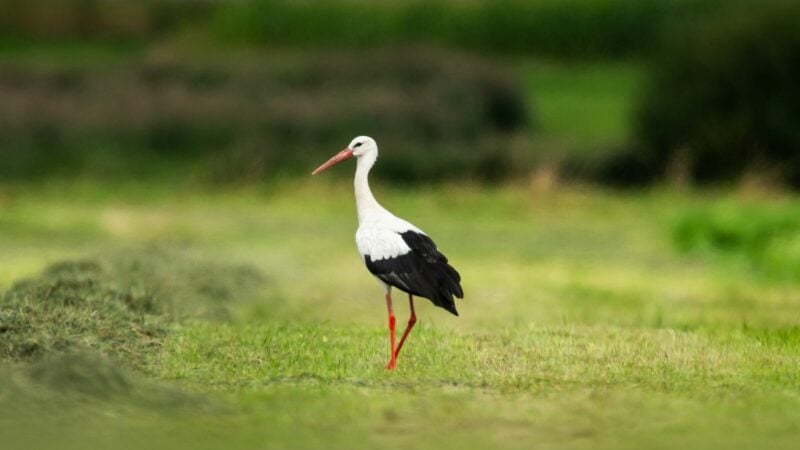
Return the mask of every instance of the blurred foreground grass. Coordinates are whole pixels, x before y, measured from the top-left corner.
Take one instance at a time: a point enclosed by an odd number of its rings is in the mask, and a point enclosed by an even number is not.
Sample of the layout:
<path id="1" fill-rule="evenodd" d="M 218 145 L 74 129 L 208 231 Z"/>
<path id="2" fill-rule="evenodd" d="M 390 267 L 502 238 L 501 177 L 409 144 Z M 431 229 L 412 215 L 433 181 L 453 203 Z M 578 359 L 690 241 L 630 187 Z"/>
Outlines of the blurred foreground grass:
<path id="1" fill-rule="evenodd" d="M 0 288 L 40 272 L 49 263 L 110 253 L 125 256 L 131 248 L 170 248 L 191 255 L 190 261 L 213 261 L 214 266 L 250 267 L 268 280 L 261 289 L 243 291 L 226 303 L 229 314 L 208 318 L 195 316 L 172 321 L 161 345 L 146 355 L 136 374 L 103 369 L 105 363 L 46 358 L 31 364 L 13 363 L 0 371 L 0 434 L 8 448 L 60 447 L 171 448 L 399 447 L 614 448 L 794 448 L 800 429 L 800 370 L 797 281 L 770 277 L 746 265 L 724 263 L 706 254 L 680 253 L 673 248 L 672 228 L 689 212 L 726 205 L 746 208 L 752 201 L 729 194 L 692 194 L 658 191 L 622 194 L 575 188 L 543 192 L 521 186 L 485 187 L 458 185 L 403 190 L 376 186 L 376 193 L 386 206 L 429 232 L 463 274 L 466 296 L 455 319 L 422 300 L 418 309 L 420 319 L 395 373 L 385 372 L 385 314 L 380 289 L 362 266 L 352 243 L 356 222 L 350 184 L 321 179 L 310 182 L 216 192 L 164 185 L 97 185 L 3 186 L 0 193 Z M 793 198 L 765 197 L 757 201 L 775 209 L 799 207 Z M 183 272 L 162 264 L 156 268 L 159 279 L 180 281 Z M 207 272 L 206 291 L 227 280 L 224 272 Z M 401 324 L 407 309 L 398 305 Z M 99 383 L 113 388 L 85 389 Z M 146 269 L 138 277 L 156 276 Z"/>

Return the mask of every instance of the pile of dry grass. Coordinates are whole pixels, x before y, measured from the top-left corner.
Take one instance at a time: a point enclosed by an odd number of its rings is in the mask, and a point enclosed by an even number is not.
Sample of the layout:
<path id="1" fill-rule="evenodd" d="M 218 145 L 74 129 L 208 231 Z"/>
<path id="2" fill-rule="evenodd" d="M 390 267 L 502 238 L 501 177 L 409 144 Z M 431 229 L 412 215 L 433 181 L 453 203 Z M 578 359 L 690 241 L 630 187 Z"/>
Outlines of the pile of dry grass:
<path id="1" fill-rule="evenodd" d="M 54 264 L 38 276 L 16 283 L 0 299 L 0 358 L 13 361 L 30 361 L 60 353 L 84 352 L 106 356 L 135 367 L 140 366 L 146 356 L 157 351 L 172 325 L 187 317 L 225 317 L 229 302 L 251 295 L 263 282 L 263 276 L 248 266 L 231 266 L 202 260 L 174 250 L 144 249 L 103 257 Z"/>

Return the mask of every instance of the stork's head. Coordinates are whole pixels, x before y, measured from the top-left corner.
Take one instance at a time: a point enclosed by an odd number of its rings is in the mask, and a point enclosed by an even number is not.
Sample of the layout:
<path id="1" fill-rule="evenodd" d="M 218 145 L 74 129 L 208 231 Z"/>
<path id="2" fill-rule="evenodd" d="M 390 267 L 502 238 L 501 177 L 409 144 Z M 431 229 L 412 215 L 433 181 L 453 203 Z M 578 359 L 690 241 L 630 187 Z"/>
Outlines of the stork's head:
<path id="1" fill-rule="evenodd" d="M 367 136 L 360 136 L 353 139 L 347 147 L 335 155 L 326 162 L 313 171 L 312 175 L 323 171 L 341 162 L 354 157 L 358 158 L 365 157 L 373 160 L 377 158 L 378 150 L 375 140 Z"/>

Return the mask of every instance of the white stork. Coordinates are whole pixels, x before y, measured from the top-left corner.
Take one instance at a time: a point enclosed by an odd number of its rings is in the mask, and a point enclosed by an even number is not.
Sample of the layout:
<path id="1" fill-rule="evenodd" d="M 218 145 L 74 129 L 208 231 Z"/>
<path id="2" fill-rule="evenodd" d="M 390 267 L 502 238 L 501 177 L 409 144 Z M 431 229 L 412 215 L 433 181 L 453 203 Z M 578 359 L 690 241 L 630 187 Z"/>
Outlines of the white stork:
<path id="1" fill-rule="evenodd" d="M 424 297 L 453 314 L 458 316 L 453 297 L 463 298 L 459 273 L 448 263 L 448 259 L 438 251 L 434 242 L 420 229 L 408 222 L 395 216 L 378 203 L 371 192 L 368 182 L 368 174 L 379 156 L 376 141 L 366 136 L 358 136 L 348 146 L 311 173 L 316 174 L 355 156 L 357 163 L 354 185 L 359 226 L 356 235 L 357 248 L 367 268 L 378 280 L 384 289 L 388 312 L 391 353 L 387 369 L 395 369 L 398 355 L 409 333 L 416 322 L 413 296 Z M 393 286 L 409 294 L 410 317 L 406 328 L 397 346 L 395 346 L 395 317 L 392 306 L 391 291 Z"/>

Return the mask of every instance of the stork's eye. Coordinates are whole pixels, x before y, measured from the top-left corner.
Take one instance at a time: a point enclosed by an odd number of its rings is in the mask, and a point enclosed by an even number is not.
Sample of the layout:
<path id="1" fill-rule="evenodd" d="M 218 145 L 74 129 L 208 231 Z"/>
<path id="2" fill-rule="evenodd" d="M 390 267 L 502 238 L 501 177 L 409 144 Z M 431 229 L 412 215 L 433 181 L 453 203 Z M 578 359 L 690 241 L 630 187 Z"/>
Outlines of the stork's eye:
<path id="1" fill-rule="evenodd" d="M 363 143 L 364 142 L 359 142 L 355 144 L 354 147 L 355 148 L 356 148 L 360 147 Z"/>

